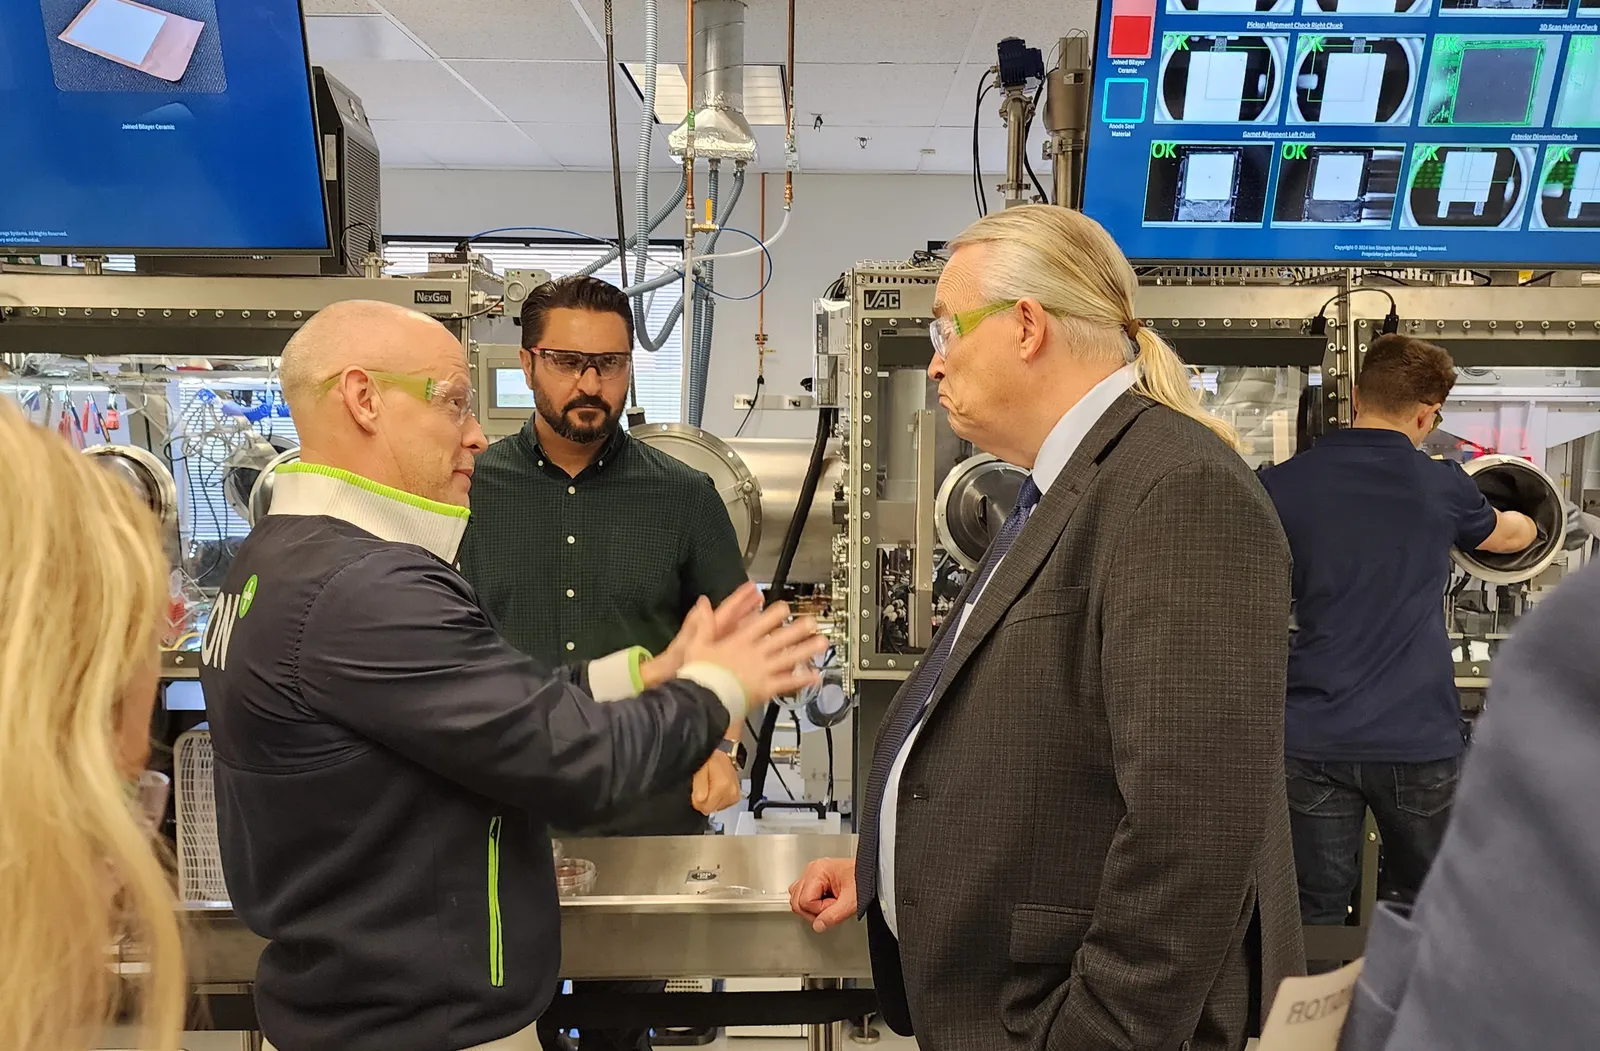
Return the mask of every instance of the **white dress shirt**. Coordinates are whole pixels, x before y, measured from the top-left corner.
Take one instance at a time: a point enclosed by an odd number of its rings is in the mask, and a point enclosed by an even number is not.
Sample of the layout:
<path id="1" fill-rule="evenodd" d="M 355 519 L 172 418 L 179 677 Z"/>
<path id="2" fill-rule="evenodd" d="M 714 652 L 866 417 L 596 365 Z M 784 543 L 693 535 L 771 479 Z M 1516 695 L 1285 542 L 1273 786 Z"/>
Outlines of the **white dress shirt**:
<path id="1" fill-rule="evenodd" d="M 1116 400 L 1133 385 L 1136 377 L 1133 366 L 1127 365 L 1110 375 L 1094 387 L 1059 420 L 1045 439 L 1035 459 L 1032 477 L 1043 499 L 1087 434 Z M 905 764 L 923 724 L 920 720 L 908 735 L 888 774 L 880 811 L 878 839 L 878 898 L 887 927 L 898 937 L 894 887 L 894 866 L 899 788 Z M 953 646 L 973 609 L 994 576 L 993 571 L 961 609 Z"/>

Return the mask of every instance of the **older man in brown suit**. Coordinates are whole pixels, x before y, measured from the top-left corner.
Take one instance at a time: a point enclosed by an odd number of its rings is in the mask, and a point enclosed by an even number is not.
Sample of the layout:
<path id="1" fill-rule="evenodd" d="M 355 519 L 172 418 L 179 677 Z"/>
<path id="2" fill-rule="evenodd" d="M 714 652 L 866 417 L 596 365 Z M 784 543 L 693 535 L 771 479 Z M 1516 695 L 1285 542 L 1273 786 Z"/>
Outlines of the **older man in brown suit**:
<path id="1" fill-rule="evenodd" d="M 992 215 L 962 234 L 939 284 L 930 371 L 957 434 L 1033 474 L 982 565 L 883 722 L 860 821 L 858 858 L 815 862 L 791 890 L 793 908 L 819 928 L 865 916 L 884 1019 L 931 1051 L 1240 1051 L 1282 978 L 1304 967 L 1283 777 L 1284 692 L 1290 597 L 1289 551 L 1271 503 L 1233 448 L 1231 429 L 1202 412 L 1182 361 L 1133 314 L 1134 273 L 1104 230 L 1077 212 L 1031 205 Z"/>

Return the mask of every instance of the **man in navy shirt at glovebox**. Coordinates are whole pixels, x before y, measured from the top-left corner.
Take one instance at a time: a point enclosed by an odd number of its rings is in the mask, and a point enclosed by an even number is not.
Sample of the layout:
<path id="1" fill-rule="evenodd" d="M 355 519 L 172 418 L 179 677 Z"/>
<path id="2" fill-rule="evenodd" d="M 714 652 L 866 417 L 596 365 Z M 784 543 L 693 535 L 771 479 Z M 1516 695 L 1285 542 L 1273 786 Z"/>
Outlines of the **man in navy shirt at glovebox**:
<path id="1" fill-rule="evenodd" d="M 1286 775 L 1302 915 L 1306 924 L 1342 924 L 1357 883 L 1365 809 L 1373 811 L 1384 845 L 1389 894 L 1408 902 L 1414 898 L 1444 835 L 1464 747 L 1451 648 L 1442 609 L 1452 547 L 1501 553 L 1520 551 L 1536 540 L 1536 524 L 1519 512 L 1495 510 L 1457 463 L 1429 458 L 1418 447 L 1442 420 L 1440 411 L 1456 379 L 1453 361 L 1444 348 L 1393 333 L 1378 338 L 1368 351 L 1356 384 L 1355 425 L 1324 435 L 1312 449 L 1260 473 L 1292 546 L 1295 630 L 1289 659 L 1286 711 Z"/>

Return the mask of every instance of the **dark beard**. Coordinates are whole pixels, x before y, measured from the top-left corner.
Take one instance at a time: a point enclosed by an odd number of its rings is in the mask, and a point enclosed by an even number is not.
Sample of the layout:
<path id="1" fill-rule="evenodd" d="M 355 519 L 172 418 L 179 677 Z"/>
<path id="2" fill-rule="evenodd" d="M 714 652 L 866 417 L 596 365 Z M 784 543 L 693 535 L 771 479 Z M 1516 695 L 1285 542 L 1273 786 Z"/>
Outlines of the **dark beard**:
<path id="1" fill-rule="evenodd" d="M 554 432 L 562 438 L 577 444 L 587 445 L 610 437 L 617 429 L 621 414 L 621 408 L 613 410 L 601 397 L 579 394 L 558 411 L 552 404 L 542 390 L 534 390 L 537 411 Z M 587 426 L 576 423 L 568 414 L 581 408 L 595 408 L 605 413 L 605 419 L 597 425 Z"/>

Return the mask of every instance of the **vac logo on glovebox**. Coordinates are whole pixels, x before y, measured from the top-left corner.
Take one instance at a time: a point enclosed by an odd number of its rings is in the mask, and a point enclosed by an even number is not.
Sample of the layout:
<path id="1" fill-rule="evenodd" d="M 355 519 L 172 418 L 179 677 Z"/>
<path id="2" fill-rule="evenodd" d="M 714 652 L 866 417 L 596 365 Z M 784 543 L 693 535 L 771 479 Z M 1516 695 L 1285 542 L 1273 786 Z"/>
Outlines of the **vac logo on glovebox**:
<path id="1" fill-rule="evenodd" d="M 899 310 L 901 306 L 901 295 L 899 289 L 868 289 L 863 291 L 863 310 Z"/>
<path id="2" fill-rule="evenodd" d="M 419 289 L 414 291 L 414 305 L 429 305 L 448 306 L 452 301 L 452 296 L 450 290 L 439 290 Z"/>

